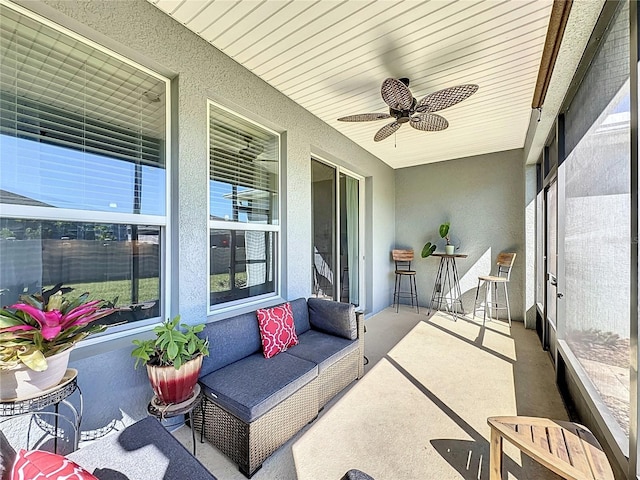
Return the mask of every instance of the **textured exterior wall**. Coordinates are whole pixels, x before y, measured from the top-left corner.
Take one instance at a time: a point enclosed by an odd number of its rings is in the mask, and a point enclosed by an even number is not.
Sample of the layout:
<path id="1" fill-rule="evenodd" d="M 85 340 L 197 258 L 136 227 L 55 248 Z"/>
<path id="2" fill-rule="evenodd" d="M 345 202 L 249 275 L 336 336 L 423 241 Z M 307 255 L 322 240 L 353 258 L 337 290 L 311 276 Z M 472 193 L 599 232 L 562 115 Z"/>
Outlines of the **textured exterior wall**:
<path id="1" fill-rule="evenodd" d="M 283 298 L 292 299 L 311 295 L 311 153 L 320 152 L 366 178 L 366 271 L 366 312 L 375 312 L 386 306 L 390 266 L 386 258 L 394 240 L 394 173 L 391 168 L 306 111 L 146 1 L 142 0 L 111 1 L 45 0 L 16 2 L 121 54 L 173 79 L 174 104 L 173 166 L 172 223 L 169 235 L 173 240 L 171 314 L 180 313 L 185 321 L 196 322 L 207 320 L 208 284 L 206 261 L 208 246 L 207 181 L 208 175 L 207 130 L 207 99 L 213 100 L 284 135 L 282 256 L 283 260 Z M 87 406 L 85 421 L 92 429 L 105 425 L 115 417 L 127 422 L 143 415 L 151 393 L 142 370 L 133 371 L 128 357 L 131 349 L 121 342 L 100 344 L 101 355 L 95 355 L 95 346 L 81 346 L 74 355 L 72 365 L 80 370 L 80 384 L 85 395 L 110 407 L 101 413 L 94 404 Z"/>
<path id="2" fill-rule="evenodd" d="M 458 260 L 457 265 L 465 310 L 470 312 L 473 307 L 478 275 L 495 272 L 495 259 L 497 254 L 504 251 L 515 251 L 517 255 L 509 286 L 509 291 L 512 319 L 523 321 L 525 308 L 525 246 L 524 217 L 525 185 L 522 149 L 503 152 L 396 170 L 396 247 L 412 247 L 416 253 L 415 268 L 417 272 L 417 282 L 421 305 L 428 305 L 434 285 L 438 264 L 438 258 L 420 259 L 421 248 L 428 241 L 437 243 L 439 252 L 443 252 L 444 241 L 438 235 L 439 224 L 450 221 L 453 243 L 460 242 L 458 253 L 468 254 L 468 258 Z M 392 303 L 392 285 L 387 294 L 388 303 Z"/>
<path id="3" fill-rule="evenodd" d="M 525 327 L 533 329 L 536 327 L 536 309 L 535 298 L 536 276 L 536 213 L 537 177 L 537 165 L 527 165 L 525 168 L 525 191 L 524 204 L 525 248 L 526 258 L 523 263 L 525 267 L 525 273 L 524 277 L 525 285 Z"/>

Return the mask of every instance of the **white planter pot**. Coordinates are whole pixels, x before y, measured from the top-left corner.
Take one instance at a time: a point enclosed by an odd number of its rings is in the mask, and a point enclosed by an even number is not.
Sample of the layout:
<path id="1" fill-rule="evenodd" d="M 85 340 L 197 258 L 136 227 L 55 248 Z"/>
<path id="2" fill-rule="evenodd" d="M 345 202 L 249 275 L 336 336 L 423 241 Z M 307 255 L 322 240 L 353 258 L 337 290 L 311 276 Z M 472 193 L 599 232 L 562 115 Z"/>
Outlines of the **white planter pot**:
<path id="1" fill-rule="evenodd" d="M 455 251 L 455 245 L 446 245 L 445 248 L 445 253 L 448 255 L 453 255 Z"/>
<path id="2" fill-rule="evenodd" d="M 47 358 L 48 368 L 41 372 L 32 370 L 22 364 L 9 370 L 0 370 L 0 401 L 7 401 L 32 397 L 37 395 L 59 384 L 64 376 L 69 362 L 69 357 L 72 349 L 71 348 Z"/>

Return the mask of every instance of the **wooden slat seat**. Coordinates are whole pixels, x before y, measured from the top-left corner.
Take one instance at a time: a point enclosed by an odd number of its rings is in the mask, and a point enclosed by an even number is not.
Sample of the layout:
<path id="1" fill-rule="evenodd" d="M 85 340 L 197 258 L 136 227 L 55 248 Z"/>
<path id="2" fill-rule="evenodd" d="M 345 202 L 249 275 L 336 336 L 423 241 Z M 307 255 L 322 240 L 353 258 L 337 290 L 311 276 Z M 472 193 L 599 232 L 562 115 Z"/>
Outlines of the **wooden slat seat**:
<path id="1" fill-rule="evenodd" d="M 524 453 L 564 478 L 574 480 L 614 480 L 614 476 L 606 456 L 594 435 L 585 427 L 576 423 L 533 417 L 509 416 L 505 417 L 489 417 L 487 422 L 491 428 L 490 463 L 490 480 L 498 480 L 502 478 L 502 440 L 507 439 Z"/>

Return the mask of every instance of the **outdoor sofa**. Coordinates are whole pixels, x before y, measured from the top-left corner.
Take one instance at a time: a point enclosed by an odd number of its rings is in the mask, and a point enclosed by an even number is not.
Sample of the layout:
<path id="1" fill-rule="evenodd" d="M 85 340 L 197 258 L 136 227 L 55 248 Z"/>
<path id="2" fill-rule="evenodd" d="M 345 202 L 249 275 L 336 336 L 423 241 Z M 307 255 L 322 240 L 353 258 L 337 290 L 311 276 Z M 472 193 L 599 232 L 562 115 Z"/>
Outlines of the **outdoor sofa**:
<path id="1" fill-rule="evenodd" d="M 301 298 L 290 302 L 299 343 L 270 358 L 264 357 L 256 311 L 209 323 L 200 335 L 209 339 L 210 355 L 204 360 L 199 382 L 204 393 L 204 434 L 207 440 L 231 459 L 245 476 L 250 477 L 259 469 L 264 460 L 308 423 L 315 419 L 320 411 L 333 396 L 364 374 L 364 320 L 361 314 L 357 314 L 353 305 L 314 298 Z M 193 419 L 197 430 L 203 429 L 201 412 L 195 412 Z"/>

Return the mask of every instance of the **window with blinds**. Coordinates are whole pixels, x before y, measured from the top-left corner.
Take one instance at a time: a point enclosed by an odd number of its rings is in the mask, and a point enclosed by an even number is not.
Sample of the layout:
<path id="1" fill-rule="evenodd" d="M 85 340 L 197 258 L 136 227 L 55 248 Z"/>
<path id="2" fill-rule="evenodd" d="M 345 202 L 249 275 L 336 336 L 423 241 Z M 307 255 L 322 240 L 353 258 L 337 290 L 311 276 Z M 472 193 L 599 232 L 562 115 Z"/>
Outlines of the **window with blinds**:
<path id="1" fill-rule="evenodd" d="M 0 297 L 3 305 L 15 303 L 22 293 L 34 293 L 58 284 L 71 289 L 71 295 L 89 292 L 90 298 L 113 301 L 119 308 L 117 313 L 101 321 L 106 324 L 122 324 L 114 329 L 125 329 L 127 323 L 147 319 L 152 322 L 163 316 L 163 293 L 167 282 L 161 277 L 166 226 L 167 162 L 168 80 L 20 7 L 2 3 L 0 9 Z"/>
<path id="2" fill-rule="evenodd" d="M 263 295 L 274 295 L 277 290 L 277 251 L 279 227 L 279 165 L 280 137 L 276 133 L 263 128 L 220 107 L 209 103 L 209 166 L 210 246 L 210 305 L 215 306 Z"/>
<path id="3" fill-rule="evenodd" d="M 0 167 L 3 173 L 0 179 L 0 203 L 38 202 L 43 206 L 140 214 L 164 215 L 165 156 L 164 151 L 166 123 L 165 84 L 163 80 L 6 6 L 2 5 L 0 31 Z M 28 171 L 29 182 L 23 181 Z"/>

